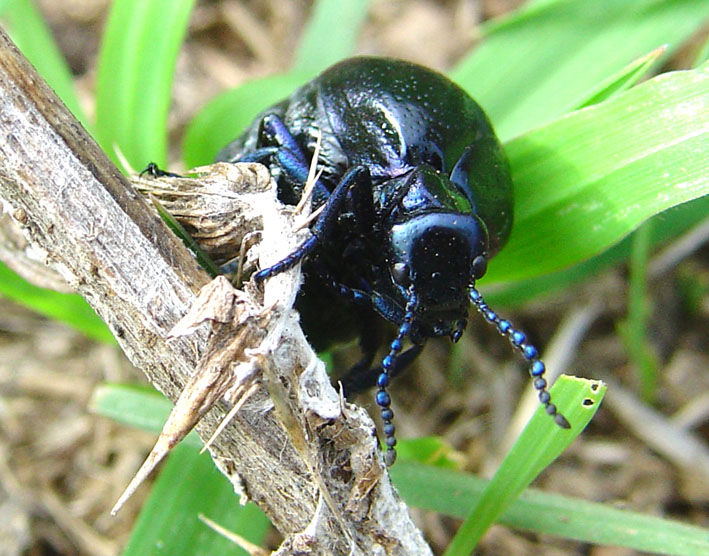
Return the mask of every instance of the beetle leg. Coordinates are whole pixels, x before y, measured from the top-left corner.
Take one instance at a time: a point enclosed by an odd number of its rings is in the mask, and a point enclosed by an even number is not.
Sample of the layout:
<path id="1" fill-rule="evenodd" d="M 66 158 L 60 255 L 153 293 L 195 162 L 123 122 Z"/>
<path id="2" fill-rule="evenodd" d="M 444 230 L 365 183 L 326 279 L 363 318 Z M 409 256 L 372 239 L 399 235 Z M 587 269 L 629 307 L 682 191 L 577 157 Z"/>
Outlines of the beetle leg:
<path id="1" fill-rule="evenodd" d="M 240 155 L 234 162 L 263 162 L 267 159 L 272 158 L 275 164 L 283 170 L 291 188 L 286 197 L 295 196 L 293 185 L 302 186 L 306 183 L 308 177 L 310 164 L 306 155 L 279 115 L 272 113 L 264 116 L 260 125 L 261 133 L 271 145 L 258 148 L 254 151 Z M 330 193 L 328 189 L 319 179 L 315 186 L 314 198 L 323 199 L 328 197 Z M 293 205 L 298 199 L 292 199 Z"/>
<path id="2" fill-rule="evenodd" d="M 340 380 L 346 397 L 359 392 L 370 388 L 376 385 L 377 381 L 383 370 L 381 366 L 364 370 L 358 361 Z M 425 344 L 415 344 L 399 355 L 396 359 L 393 367 L 389 374 L 390 379 L 397 376 L 412 364 L 422 351 Z"/>
<path id="3" fill-rule="evenodd" d="M 290 269 L 312 253 L 322 238 L 326 237 L 336 224 L 339 215 L 346 201 L 348 192 L 354 187 L 371 187 L 369 173 L 365 166 L 356 166 L 347 171 L 325 203 L 323 210 L 311 229 L 313 235 L 282 260 L 271 266 L 256 273 L 253 279 L 260 281 Z"/>
<path id="4" fill-rule="evenodd" d="M 266 147 L 260 148 L 252 152 L 242 154 L 233 162 L 261 162 L 267 158 L 276 154 L 278 150 L 278 147 L 272 147 Z"/>
<path id="5" fill-rule="evenodd" d="M 304 183 L 307 176 L 308 162 L 303 152 L 297 143 L 295 139 L 282 120 L 278 115 L 271 113 L 264 116 L 261 124 L 262 130 L 268 141 L 295 154 L 301 166 L 306 169 L 306 173 L 301 182 Z"/>

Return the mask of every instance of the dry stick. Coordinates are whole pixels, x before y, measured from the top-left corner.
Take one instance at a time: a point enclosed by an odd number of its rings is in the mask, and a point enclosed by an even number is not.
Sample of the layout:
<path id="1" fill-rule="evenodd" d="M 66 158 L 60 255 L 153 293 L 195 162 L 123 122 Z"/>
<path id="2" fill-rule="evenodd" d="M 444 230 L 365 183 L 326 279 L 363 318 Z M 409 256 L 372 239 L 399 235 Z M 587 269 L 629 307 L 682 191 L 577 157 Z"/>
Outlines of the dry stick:
<path id="1" fill-rule="evenodd" d="M 195 333 L 168 339 L 168 333 L 195 301 L 197 292 L 209 279 L 178 239 L 169 232 L 0 29 L 0 201 L 34 247 L 46 253 L 46 258 L 79 294 L 83 295 L 108 325 L 132 362 L 174 403 L 205 352 L 209 334 L 219 330 L 219 322 L 199 328 Z M 306 357 L 296 375 L 281 376 L 298 422 L 308 443 L 306 456 L 300 453 L 275 415 L 264 390 L 255 394 L 215 441 L 210 451 L 215 462 L 236 487 L 258 503 L 286 538 L 279 554 L 307 546 L 312 554 L 431 554 L 393 490 L 371 436 L 372 423 L 362 410 L 335 400 L 335 411 L 329 416 L 311 405 L 329 396 L 332 389 L 320 365 L 311 365 Z M 202 437 L 207 439 L 228 410 L 219 403 L 195 426 Z M 350 534 L 342 536 L 341 523 L 319 504 L 318 484 L 326 485 Z M 277 373 L 284 372 L 279 360 L 283 353 L 273 359 Z M 303 464 L 305 457 L 318 458 L 316 466 Z M 329 472 L 335 462 L 344 468 L 342 473 Z M 310 475 L 312 469 L 323 473 L 318 482 Z M 298 343 L 297 330 L 291 334 L 291 341 Z"/>

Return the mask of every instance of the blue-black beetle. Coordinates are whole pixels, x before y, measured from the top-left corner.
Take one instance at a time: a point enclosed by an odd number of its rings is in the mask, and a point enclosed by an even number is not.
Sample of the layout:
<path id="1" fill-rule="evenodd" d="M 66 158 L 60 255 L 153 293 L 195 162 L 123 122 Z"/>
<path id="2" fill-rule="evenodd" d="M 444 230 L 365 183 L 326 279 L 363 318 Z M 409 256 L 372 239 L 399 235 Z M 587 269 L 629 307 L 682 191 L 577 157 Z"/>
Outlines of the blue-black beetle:
<path id="1" fill-rule="evenodd" d="M 521 333 L 487 307 L 474 284 L 485 273 L 487 262 L 507 241 L 513 218 L 513 188 L 506 156 L 483 110 L 464 90 L 439 73 L 411 63 L 386 58 L 360 57 L 341 61 L 265 112 L 237 139 L 218 153 L 220 162 L 257 161 L 266 163 L 277 180 L 279 199 L 295 205 L 302 193 L 319 131 L 321 135 L 320 176 L 313 195 L 313 208 L 325 206 L 312 228 L 311 238 L 280 262 L 255 274 L 260 281 L 304 261 L 305 283 L 298 302 L 306 335 L 319 348 L 337 340 L 359 336 L 364 356 L 343 380 L 346 394 L 377 384 L 376 400 L 383 416 L 387 464 L 394 462 L 395 431 L 387 386 L 391 378 L 415 358 L 428 337 L 449 336 L 456 342 L 464 330 L 470 301 L 526 357 L 540 400 L 559 425 L 568 428 L 568 423 L 551 402 L 538 353 Z M 380 368 L 369 368 L 380 345 L 379 316 L 399 327 Z M 342 298 L 354 303 L 355 310 L 342 308 Z M 414 345 L 402 352 L 405 337 Z"/>

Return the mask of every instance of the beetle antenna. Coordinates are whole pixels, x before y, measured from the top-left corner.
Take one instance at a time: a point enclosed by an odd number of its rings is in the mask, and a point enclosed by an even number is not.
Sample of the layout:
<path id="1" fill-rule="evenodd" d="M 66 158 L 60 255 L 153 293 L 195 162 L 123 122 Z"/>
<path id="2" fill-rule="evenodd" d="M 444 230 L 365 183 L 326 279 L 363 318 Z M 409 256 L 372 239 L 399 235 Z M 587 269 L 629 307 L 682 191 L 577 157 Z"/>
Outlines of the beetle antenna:
<path id="1" fill-rule="evenodd" d="M 383 423 L 384 441 L 387 447 L 384 458 L 387 467 L 392 466 L 396 459 L 396 453 L 395 446 L 397 442 L 395 435 L 395 426 L 393 422 L 394 413 L 391 407 L 391 398 L 386 389 L 389 385 L 396 365 L 396 359 L 403 346 L 403 339 L 411 333 L 414 316 L 418 301 L 411 287 L 408 292 L 408 299 L 402 323 L 399 328 L 396 338 L 391 343 L 389 352 L 382 361 L 382 372 L 377 379 L 378 390 L 376 394 L 376 403 L 380 406 Z"/>
<path id="2" fill-rule="evenodd" d="M 557 425 L 565 429 L 569 429 L 570 425 L 568 421 L 562 414 L 558 412 L 556 406 L 551 401 L 551 396 L 547 389 L 547 382 L 544 377 L 545 365 L 540 358 L 537 348 L 527 342 L 525 333 L 514 328 L 508 320 L 500 318 L 494 311 L 490 309 L 477 289 L 471 284 L 469 292 L 469 298 L 476 308 L 487 321 L 496 326 L 501 335 L 508 336 L 513 347 L 520 352 L 529 363 L 529 373 L 533 380 L 534 387 L 538 394 L 539 400 L 544 406 L 547 413 L 554 418 Z"/>

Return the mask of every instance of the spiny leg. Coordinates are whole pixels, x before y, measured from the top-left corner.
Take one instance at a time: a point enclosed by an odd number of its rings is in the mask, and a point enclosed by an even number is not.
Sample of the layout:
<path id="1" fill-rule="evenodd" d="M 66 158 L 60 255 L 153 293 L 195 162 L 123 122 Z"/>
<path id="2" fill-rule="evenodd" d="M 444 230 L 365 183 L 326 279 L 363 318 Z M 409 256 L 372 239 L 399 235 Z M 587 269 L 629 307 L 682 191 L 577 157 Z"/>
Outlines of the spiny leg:
<path id="1" fill-rule="evenodd" d="M 547 382 L 544 377 L 545 367 L 539 356 L 538 349 L 527 342 L 526 335 L 522 331 L 515 329 L 509 321 L 501 318 L 492 310 L 488 306 L 475 286 L 470 286 L 469 298 L 476 308 L 488 322 L 495 325 L 501 335 L 508 336 L 513 347 L 518 350 L 529 363 L 529 373 L 534 380 L 533 384 L 540 401 L 544 406 L 547 413 L 554 418 L 557 425 L 565 429 L 569 429 L 570 425 L 568 421 L 562 414 L 558 412 L 556 406 L 551 401 L 551 396 L 547 389 Z"/>
<path id="2" fill-rule="evenodd" d="M 351 188 L 370 186 L 371 184 L 368 169 L 363 166 L 357 166 L 348 170 L 344 175 L 337 186 L 328 198 L 320 215 L 311 229 L 312 236 L 283 259 L 270 267 L 257 272 L 254 277 L 257 282 L 285 271 L 293 267 L 314 251 L 319 241 L 326 237 L 336 224 L 339 215 Z"/>

